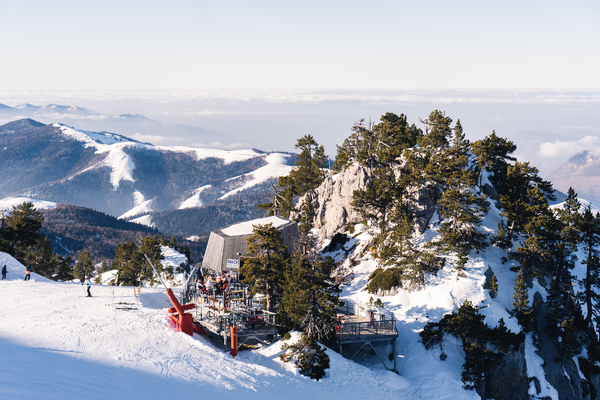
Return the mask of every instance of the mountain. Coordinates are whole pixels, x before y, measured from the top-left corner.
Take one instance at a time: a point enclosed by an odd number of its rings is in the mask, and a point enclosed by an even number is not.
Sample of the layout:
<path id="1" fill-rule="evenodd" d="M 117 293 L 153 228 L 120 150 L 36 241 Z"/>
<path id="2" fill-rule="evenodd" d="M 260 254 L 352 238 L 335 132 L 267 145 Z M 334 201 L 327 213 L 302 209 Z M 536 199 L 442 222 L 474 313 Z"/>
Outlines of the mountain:
<path id="1" fill-rule="evenodd" d="M 44 216 L 42 232 L 50 241 L 56 252 L 64 256 L 71 256 L 76 257 L 80 252 L 85 251 L 89 252 L 95 262 L 101 261 L 104 257 L 108 259 L 114 258 L 116 246 L 127 241 L 136 241 L 143 237 L 156 235 L 161 238 L 161 233 L 156 229 L 143 225 L 122 220 L 88 208 L 64 204 L 58 204 L 54 207 L 40 210 Z M 178 245 L 189 246 L 193 260 L 199 261 L 204 251 L 207 240 L 192 241 L 180 236 L 175 238 Z"/>
<path id="2" fill-rule="evenodd" d="M 144 137 L 169 138 L 171 143 L 180 136 L 193 137 L 195 143 L 202 143 L 204 147 L 225 148 L 239 141 L 225 134 L 216 132 L 199 127 L 180 124 L 165 124 L 138 114 L 105 115 L 83 107 L 54 104 L 39 106 L 26 103 L 12 107 L 0 103 L 0 123 L 26 118 L 30 118 L 48 124 L 59 122 L 75 126 L 79 129 L 95 131 L 103 131 L 120 132 L 127 135 L 140 135 Z"/>
<path id="3" fill-rule="evenodd" d="M 556 189 L 566 193 L 570 187 L 573 187 L 580 197 L 592 201 L 600 202 L 600 154 L 590 151 L 584 151 L 574 155 L 558 168 L 548 175 L 547 179 L 551 181 Z"/>
<path id="4" fill-rule="evenodd" d="M 255 215 L 257 203 L 264 202 L 273 194 L 269 185 L 290 171 L 294 156 L 283 153 L 266 153 L 255 150 L 243 150 L 231 151 L 180 146 L 156 146 L 113 133 L 78 130 L 60 123 L 48 125 L 29 119 L 23 119 L 0 126 L 0 198 L 20 196 L 57 203 L 65 203 L 94 209 L 121 218 L 151 225 L 152 213 L 176 210 L 197 209 L 202 213 L 202 207 L 215 206 L 238 210 L 241 219 Z M 195 226 L 167 233 L 194 234 L 208 230 L 200 223 Z"/>

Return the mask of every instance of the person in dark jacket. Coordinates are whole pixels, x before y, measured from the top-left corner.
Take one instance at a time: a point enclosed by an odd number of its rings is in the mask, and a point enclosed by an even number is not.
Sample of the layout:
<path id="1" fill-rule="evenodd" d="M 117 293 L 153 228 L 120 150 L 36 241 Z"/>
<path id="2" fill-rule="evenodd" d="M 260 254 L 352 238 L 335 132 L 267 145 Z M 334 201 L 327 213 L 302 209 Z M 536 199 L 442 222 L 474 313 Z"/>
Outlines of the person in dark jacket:
<path id="1" fill-rule="evenodd" d="M 28 265 L 26 269 L 26 274 L 24 280 L 26 281 L 30 279 L 31 269 L 30 265 Z"/>
<path id="2" fill-rule="evenodd" d="M 5 280 L 6 278 L 7 271 L 7 267 L 5 264 L 2 269 L 2 280 Z"/>

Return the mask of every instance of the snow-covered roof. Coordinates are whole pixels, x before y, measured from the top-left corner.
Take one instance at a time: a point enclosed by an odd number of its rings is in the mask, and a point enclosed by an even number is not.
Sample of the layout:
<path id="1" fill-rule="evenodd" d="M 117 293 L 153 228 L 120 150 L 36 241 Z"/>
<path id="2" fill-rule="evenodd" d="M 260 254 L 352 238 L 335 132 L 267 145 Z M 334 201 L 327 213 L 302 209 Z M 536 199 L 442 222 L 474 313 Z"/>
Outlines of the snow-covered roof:
<path id="1" fill-rule="evenodd" d="M 222 229 L 221 232 L 226 235 L 231 236 L 237 236 L 248 235 L 252 234 L 254 225 L 265 225 L 271 223 L 275 227 L 279 227 L 290 223 L 291 221 L 281 217 L 277 216 L 273 216 L 269 217 L 263 218 L 237 223 Z"/>

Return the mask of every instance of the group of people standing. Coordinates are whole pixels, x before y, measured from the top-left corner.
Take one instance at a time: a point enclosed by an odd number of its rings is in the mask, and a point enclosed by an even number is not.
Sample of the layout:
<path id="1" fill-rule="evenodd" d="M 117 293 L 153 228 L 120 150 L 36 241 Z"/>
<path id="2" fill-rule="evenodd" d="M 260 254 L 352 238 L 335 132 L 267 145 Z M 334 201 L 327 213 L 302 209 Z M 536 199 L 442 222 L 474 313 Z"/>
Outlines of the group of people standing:
<path id="1" fill-rule="evenodd" d="M 197 269 L 196 282 L 196 286 L 198 293 L 211 293 L 213 294 L 221 291 L 225 289 L 228 285 L 234 281 L 230 273 L 223 272 L 215 277 L 209 275 L 205 282 L 201 272 Z"/>

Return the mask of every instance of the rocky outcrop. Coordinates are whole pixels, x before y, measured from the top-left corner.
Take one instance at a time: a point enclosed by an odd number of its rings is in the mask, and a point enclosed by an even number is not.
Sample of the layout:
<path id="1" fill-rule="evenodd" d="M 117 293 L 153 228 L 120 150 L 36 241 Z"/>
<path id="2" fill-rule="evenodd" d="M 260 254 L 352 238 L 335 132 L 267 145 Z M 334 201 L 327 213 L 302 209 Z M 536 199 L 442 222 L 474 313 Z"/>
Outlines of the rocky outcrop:
<path id="1" fill-rule="evenodd" d="M 301 209 L 303 203 L 309 199 L 312 203 L 316 215 L 314 225 L 318 230 L 318 239 L 322 240 L 333 237 L 335 233 L 343 231 L 348 224 L 356 224 L 362 222 L 362 216 L 351 206 L 354 191 L 366 188 L 370 181 L 370 173 L 367 167 L 356 164 L 350 166 L 345 170 L 334 176 L 328 176 L 316 190 L 309 192 L 301 198 L 296 208 Z M 415 230 L 419 233 L 423 233 L 426 229 L 430 220 L 436 210 L 436 201 L 431 195 L 430 191 L 426 187 L 407 188 L 408 195 L 406 199 L 408 210 L 413 216 Z"/>
<path id="2" fill-rule="evenodd" d="M 493 366 L 487 374 L 486 372 L 486 377 L 480 386 L 478 393 L 482 399 L 508 400 L 529 399 L 528 391 L 529 385 L 529 380 L 527 376 L 526 363 L 524 348 L 525 344 L 523 342 L 518 350 L 513 350 L 504 356 L 501 362 Z"/>
<path id="3" fill-rule="evenodd" d="M 407 207 L 410 213 L 413 217 L 413 223 L 416 231 L 421 234 L 426 230 L 430 220 L 432 217 L 436 209 L 436 201 L 432 196 L 430 191 L 425 187 L 410 187 L 406 189 L 408 193 L 407 200 Z"/>
<path id="4" fill-rule="evenodd" d="M 553 339 L 546 335 L 546 326 L 548 318 L 548 311 L 545 303 L 540 303 L 536 319 L 538 326 L 538 353 L 544 360 L 544 371 L 546 379 L 558 392 L 560 400 L 586 400 L 591 398 L 590 393 L 590 382 L 586 379 L 582 379 L 578 367 L 574 361 L 569 358 L 565 359 L 558 357 L 559 351 Z"/>
<path id="5" fill-rule="evenodd" d="M 301 199 L 299 209 L 307 197 L 312 201 L 316 216 L 315 221 L 315 226 L 318 230 L 318 239 L 321 240 L 332 237 L 336 233 L 343 230 L 345 226 L 351 223 L 359 223 L 362 219 L 360 215 L 351 205 L 354 191 L 366 188 L 369 179 L 369 175 L 365 167 L 358 165 L 352 165 L 334 177 L 328 176 L 320 186 L 314 192 L 310 192 Z"/>

